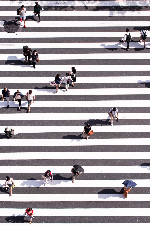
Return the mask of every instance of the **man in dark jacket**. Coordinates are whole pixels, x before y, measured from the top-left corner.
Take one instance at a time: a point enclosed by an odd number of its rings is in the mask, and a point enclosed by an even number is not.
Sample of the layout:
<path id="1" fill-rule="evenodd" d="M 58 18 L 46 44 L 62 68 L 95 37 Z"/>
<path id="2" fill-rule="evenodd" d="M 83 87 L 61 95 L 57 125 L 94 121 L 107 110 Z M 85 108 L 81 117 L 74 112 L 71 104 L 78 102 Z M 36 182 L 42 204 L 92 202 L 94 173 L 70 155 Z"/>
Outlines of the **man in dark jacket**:
<path id="1" fill-rule="evenodd" d="M 39 2 L 35 2 L 34 11 L 34 13 L 35 17 L 38 13 L 39 21 L 40 23 L 40 10 L 42 10 L 42 7 L 37 3 Z"/>

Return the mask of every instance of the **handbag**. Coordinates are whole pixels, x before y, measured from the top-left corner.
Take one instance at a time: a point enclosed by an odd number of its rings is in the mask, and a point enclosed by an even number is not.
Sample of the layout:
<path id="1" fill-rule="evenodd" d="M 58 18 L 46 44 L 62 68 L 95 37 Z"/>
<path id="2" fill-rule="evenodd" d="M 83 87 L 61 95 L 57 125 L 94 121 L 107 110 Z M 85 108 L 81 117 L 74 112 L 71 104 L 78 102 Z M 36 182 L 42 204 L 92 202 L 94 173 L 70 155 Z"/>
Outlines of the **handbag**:
<path id="1" fill-rule="evenodd" d="M 93 130 L 91 130 L 88 134 L 88 136 L 90 136 L 94 134 Z"/>

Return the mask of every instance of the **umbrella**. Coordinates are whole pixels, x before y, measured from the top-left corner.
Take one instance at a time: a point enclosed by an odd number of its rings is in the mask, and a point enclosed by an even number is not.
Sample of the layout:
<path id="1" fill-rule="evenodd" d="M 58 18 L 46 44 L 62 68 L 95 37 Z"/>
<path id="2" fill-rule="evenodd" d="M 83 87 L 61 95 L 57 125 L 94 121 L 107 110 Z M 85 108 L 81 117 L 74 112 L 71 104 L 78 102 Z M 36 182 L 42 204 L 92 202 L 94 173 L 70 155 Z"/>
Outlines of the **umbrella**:
<path id="1" fill-rule="evenodd" d="M 73 165 L 74 169 L 80 173 L 83 173 L 84 171 L 84 169 L 79 165 L 74 165 L 74 167 Z"/>
<path id="2" fill-rule="evenodd" d="M 126 180 L 121 184 L 123 184 L 127 187 L 125 188 L 132 188 L 130 187 L 134 188 L 137 184 L 131 180 Z"/>

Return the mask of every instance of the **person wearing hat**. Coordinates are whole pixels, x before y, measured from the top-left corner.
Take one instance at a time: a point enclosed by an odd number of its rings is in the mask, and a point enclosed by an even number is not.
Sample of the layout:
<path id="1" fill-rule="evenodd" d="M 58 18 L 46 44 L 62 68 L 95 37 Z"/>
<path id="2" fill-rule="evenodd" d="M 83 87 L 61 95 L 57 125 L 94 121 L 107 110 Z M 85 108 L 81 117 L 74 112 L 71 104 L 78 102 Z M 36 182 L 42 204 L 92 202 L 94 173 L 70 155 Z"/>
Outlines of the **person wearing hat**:
<path id="1" fill-rule="evenodd" d="M 113 125 L 113 123 L 116 118 L 118 123 L 118 110 L 115 106 L 114 108 L 109 109 L 108 115 L 110 116 L 111 124 L 112 127 Z"/>
<path id="2" fill-rule="evenodd" d="M 34 14 L 35 16 L 38 15 L 39 19 L 39 23 L 40 21 L 40 10 L 42 10 L 42 7 L 37 3 L 39 2 L 35 2 L 34 10 Z"/>
<path id="3" fill-rule="evenodd" d="M 129 51 L 129 44 L 131 40 L 131 34 L 129 33 L 129 29 L 127 27 L 126 32 L 124 36 L 124 43 L 127 42 L 127 49 L 125 50 Z"/>

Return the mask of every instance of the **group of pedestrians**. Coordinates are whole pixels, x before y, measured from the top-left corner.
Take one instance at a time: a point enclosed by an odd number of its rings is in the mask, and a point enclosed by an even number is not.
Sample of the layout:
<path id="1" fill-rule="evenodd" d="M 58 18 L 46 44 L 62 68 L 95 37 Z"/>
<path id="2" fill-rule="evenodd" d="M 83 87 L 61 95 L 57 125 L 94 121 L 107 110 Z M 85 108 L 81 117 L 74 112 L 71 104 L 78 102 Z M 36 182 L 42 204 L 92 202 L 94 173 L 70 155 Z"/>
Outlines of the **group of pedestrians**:
<path id="1" fill-rule="evenodd" d="M 14 103 L 16 100 L 19 104 L 18 111 L 21 111 L 21 102 L 23 97 L 25 97 L 27 101 L 28 101 L 28 107 L 27 112 L 30 112 L 30 108 L 32 103 L 34 103 L 35 97 L 35 95 L 33 95 L 32 90 L 29 90 L 26 94 L 25 96 L 18 90 L 13 94 Z M 9 108 L 9 104 L 10 92 L 8 88 L 7 87 L 4 87 L 3 91 L 2 89 L 2 101 L 5 101 L 6 99 L 7 103 L 6 107 Z"/>
<path id="2" fill-rule="evenodd" d="M 27 46 L 23 46 L 23 54 L 25 57 L 25 62 L 27 62 L 28 60 L 30 66 L 32 63 L 34 70 L 35 68 L 35 66 L 38 61 L 39 63 L 39 56 L 37 52 L 37 50 L 33 50 L 32 52 L 32 49 Z"/>
<path id="3" fill-rule="evenodd" d="M 129 51 L 129 45 L 132 39 L 131 35 L 129 31 L 129 27 L 128 29 L 127 27 L 126 32 L 123 39 L 124 43 L 126 42 L 127 43 L 127 47 L 126 50 Z M 148 30 L 145 28 L 141 30 L 140 33 L 140 38 L 139 42 L 144 42 L 144 50 L 146 46 L 145 44 L 148 33 Z"/>
<path id="4" fill-rule="evenodd" d="M 50 83 L 52 85 L 56 85 L 56 93 L 57 93 L 61 85 L 65 85 L 66 91 L 68 90 L 69 86 L 70 86 L 74 87 L 76 80 L 76 71 L 75 67 L 72 67 L 70 72 L 69 73 L 65 73 L 67 74 L 62 78 L 61 78 L 60 74 L 57 74 L 55 78 L 55 81 Z"/>
<path id="5" fill-rule="evenodd" d="M 26 28 L 26 23 L 25 25 L 26 17 L 26 7 L 25 9 L 24 5 L 22 5 L 21 8 L 17 9 L 17 15 L 20 15 L 20 22 L 24 22 L 24 28 Z M 37 3 L 39 2 L 35 2 L 34 11 L 33 17 L 34 16 L 38 15 L 39 21 L 38 22 L 42 21 L 41 20 L 40 13 L 41 10 L 45 10 Z"/>

